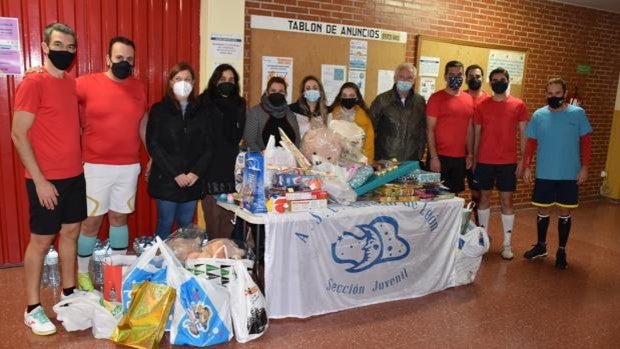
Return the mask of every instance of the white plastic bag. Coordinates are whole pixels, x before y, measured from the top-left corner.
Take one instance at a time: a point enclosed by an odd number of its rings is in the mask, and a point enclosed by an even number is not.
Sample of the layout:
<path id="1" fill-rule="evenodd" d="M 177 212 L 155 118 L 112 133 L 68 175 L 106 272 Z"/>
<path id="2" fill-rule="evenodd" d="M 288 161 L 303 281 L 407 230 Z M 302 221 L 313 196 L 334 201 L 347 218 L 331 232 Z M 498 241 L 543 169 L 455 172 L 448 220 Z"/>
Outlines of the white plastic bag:
<path id="1" fill-rule="evenodd" d="M 238 260 L 233 262 L 233 270 L 236 275 L 235 279 L 231 281 L 229 288 L 231 299 L 231 309 L 235 335 L 236 340 L 242 344 L 260 337 L 266 332 L 268 325 L 268 318 L 266 310 L 266 301 L 264 296 L 261 291 L 251 277 L 242 261 Z"/>
<path id="2" fill-rule="evenodd" d="M 53 309 L 57 315 L 57 320 L 61 322 L 67 332 L 84 330 L 92 327 L 92 332 L 95 338 L 102 339 L 106 339 L 110 337 L 121 317 L 122 313 L 120 305 L 114 307 L 110 310 L 106 309 L 102 304 L 102 296 L 98 291 L 77 294 L 54 305 Z M 108 303 L 110 306 L 114 303 Z"/>
<path id="3" fill-rule="evenodd" d="M 296 167 L 296 161 L 294 155 L 287 149 L 280 146 L 276 146 L 275 141 L 275 137 L 271 135 L 264 151 L 264 166 L 265 170 L 263 174 L 264 176 L 264 182 L 265 188 L 270 188 L 272 185 L 274 171 L 275 169 L 290 168 Z"/>
<path id="4" fill-rule="evenodd" d="M 167 284 L 177 290 L 175 303 L 172 312 L 172 321 L 170 331 L 170 343 L 174 345 L 189 345 L 203 347 L 228 342 L 232 337 L 232 326 L 231 322 L 229 297 L 225 288 L 193 275 L 182 266 L 172 251 L 158 236 L 156 240 L 160 248 L 161 254 L 169 266 L 167 276 Z"/>
<path id="5" fill-rule="evenodd" d="M 455 269 L 454 268 L 456 285 L 461 285 L 468 284 L 474 281 L 477 272 L 481 265 L 482 257 L 489 249 L 490 243 L 487 231 L 484 227 L 476 227 L 471 221 L 468 225 L 467 232 L 463 235 L 459 236 L 458 244 L 458 248 L 456 252 Z"/>

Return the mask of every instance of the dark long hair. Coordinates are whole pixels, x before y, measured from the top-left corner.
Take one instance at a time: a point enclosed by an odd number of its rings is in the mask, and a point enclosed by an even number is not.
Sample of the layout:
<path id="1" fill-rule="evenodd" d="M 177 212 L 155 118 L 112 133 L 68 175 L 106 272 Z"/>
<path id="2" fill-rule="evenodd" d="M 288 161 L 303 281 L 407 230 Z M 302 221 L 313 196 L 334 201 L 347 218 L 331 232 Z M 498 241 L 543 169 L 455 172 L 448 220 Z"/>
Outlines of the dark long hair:
<path id="1" fill-rule="evenodd" d="M 324 124 L 327 124 L 327 120 L 328 108 L 326 104 L 326 96 L 323 85 L 320 80 L 316 77 L 312 75 L 308 75 L 302 79 L 300 86 L 300 93 L 298 102 L 301 108 L 310 115 L 310 109 L 306 99 L 304 95 L 305 88 L 305 84 L 309 81 L 314 81 L 318 83 L 320 95 L 320 99 L 317 106 L 319 113 Z"/>
<path id="2" fill-rule="evenodd" d="M 208 84 L 205 90 L 209 96 L 209 97 L 214 98 L 218 96 L 219 94 L 217 87 L 218 83 L 224 72 L 229 70 L 233 73 L 235 89 L 234 90 L 230 97 L 240 97 L 240 91 L 239 82 L 240 78 L 238 73 L 232 65 L 228 64 L 221 64 L 216 67 L 211 76 L 208 82 Z"/>
<path id="3" fill-rule="evenodd" d="M 170 83 L 176 74 L 182 71 L 189 71 L 193 81 L 192 90 L 188 97 L 188 101 L 191 105 L 196 103 L 196 89 L 197 91 L 196 82 L 196 77 L 195 72 L 193 68 L 189 63 L 185 62 L 179 62 L 172 67 L 169 72 L 167 81 L 166 82 L 165 95 L 172 99 L 178 107 L 179 105 L 177 98 L 174 94 L 173 89 Z"/>
<path id="4" fill-rule="evenodd" d="M 369 109 L 364 100 L 358 85 L 352 82 L 345 82 L 341 87 L 333 103 L 329 108 L 329 111 L 332 112 L 336 106 L 341 105 L 341 97 L 342 93 L 345 88 L 353 88 L 357 96 L 357 101 L 356 105 L 363 109 L 367 114 L 371 114 L 370 113 Z"/>

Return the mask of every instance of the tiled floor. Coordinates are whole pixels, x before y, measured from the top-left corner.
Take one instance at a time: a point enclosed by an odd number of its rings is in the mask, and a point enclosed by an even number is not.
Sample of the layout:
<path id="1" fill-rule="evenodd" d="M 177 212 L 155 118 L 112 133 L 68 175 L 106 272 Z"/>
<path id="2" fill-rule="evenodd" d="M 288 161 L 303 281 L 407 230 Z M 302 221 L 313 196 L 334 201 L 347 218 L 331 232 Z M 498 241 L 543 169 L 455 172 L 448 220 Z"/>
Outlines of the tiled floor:
<path id="1" fill-rule="evenodd" d="M 602 202 L 585 203 L 573 215 L 573 227 L 567 250 L 569 265 L 568 270 L 560 271 L 553 267 L 557 237 L 555 216 L 549 228 L 550 257 L 532 263 L 520 257 L 535 239 L 535 210 L 525 209 L 517 212 L 513 241 L 516 258 L 508 263 L 498 256 L 501 236 L 496 233 L 491 252 L 486 257 L 474 283 L 416 299 L 387 303 L 304 319 L 271 320 L 269 330 L 261 339 L 245 344 L 233 342 L 218 347 L 228 348 L 620 348 L 620 206 Z M 22 268 L 0 269 L 0 308 L 2 312 L 0 348 L 114 348 L 111 342 L 93 339 L 90 331 L 66 333 L 59 324 L 59 333 L 50 337 L 36 337 L 23 324 Z M 51 289 L 44 289 L 44 304 L 49 314 L 53 314 Z M 492 232 L 500 232 L 499 215 L 494 211 L 491 221 Z M 168 340 L 165 336 L 161 347 L 169 347 Z"/>

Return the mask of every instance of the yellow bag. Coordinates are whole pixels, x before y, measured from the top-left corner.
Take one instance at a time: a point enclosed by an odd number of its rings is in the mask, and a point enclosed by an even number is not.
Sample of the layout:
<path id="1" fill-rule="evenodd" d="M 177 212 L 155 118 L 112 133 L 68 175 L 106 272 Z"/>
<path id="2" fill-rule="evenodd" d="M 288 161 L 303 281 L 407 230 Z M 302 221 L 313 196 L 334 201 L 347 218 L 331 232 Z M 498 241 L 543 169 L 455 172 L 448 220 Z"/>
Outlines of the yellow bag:
<path id="1" fill-rule="evenodd" d="M 145 281 L 133 290 L 132 301 L 128 311 L 119 322 L 110 339 L 114 342 L 118 344 L 134 348 L 143 348 L 147 349 L 158 348 L 161 340 L 164 334 L 165 328 L 171 309 L 174 304 L 176 296 L 176 290 L 168 286 Z"/>

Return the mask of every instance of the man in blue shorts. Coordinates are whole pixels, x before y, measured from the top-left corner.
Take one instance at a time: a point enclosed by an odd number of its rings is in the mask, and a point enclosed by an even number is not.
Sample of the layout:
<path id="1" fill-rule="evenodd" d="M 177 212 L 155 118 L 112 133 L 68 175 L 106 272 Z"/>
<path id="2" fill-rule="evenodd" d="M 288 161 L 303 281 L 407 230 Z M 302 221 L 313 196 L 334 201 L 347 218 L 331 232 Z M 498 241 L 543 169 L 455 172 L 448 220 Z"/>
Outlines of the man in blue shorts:
<path id="1" fill-rule="evenodd" d="M 532 182 L 532 175 L 529 165 L 535 151 L 537 153 L 535 185 L 532 196 L 532 204 L 538 207 L 537 228 L 538 240 L 534 247 L 523 255 L 531 260 L 547 256 L 546 239 L 551 206 L 558 206 L 559 214 L 558 224 L 559 246 L 556 255 L 555 268 L 566 269 L 567 263 L 565 250 L 571 226 L 570 210 L 578 207 L 578 186 L 586 181 L 591 154 L 591 143 L 589 134 L 593 131 L 583 108 L 566 103 L 567 88 L 565 81 L 559 78 L 549 80 L 546 90 L 548 105 L 537 110 L 533 115 L 526 129 L 527 140 L 525 158 L 524 181 Z"/>

